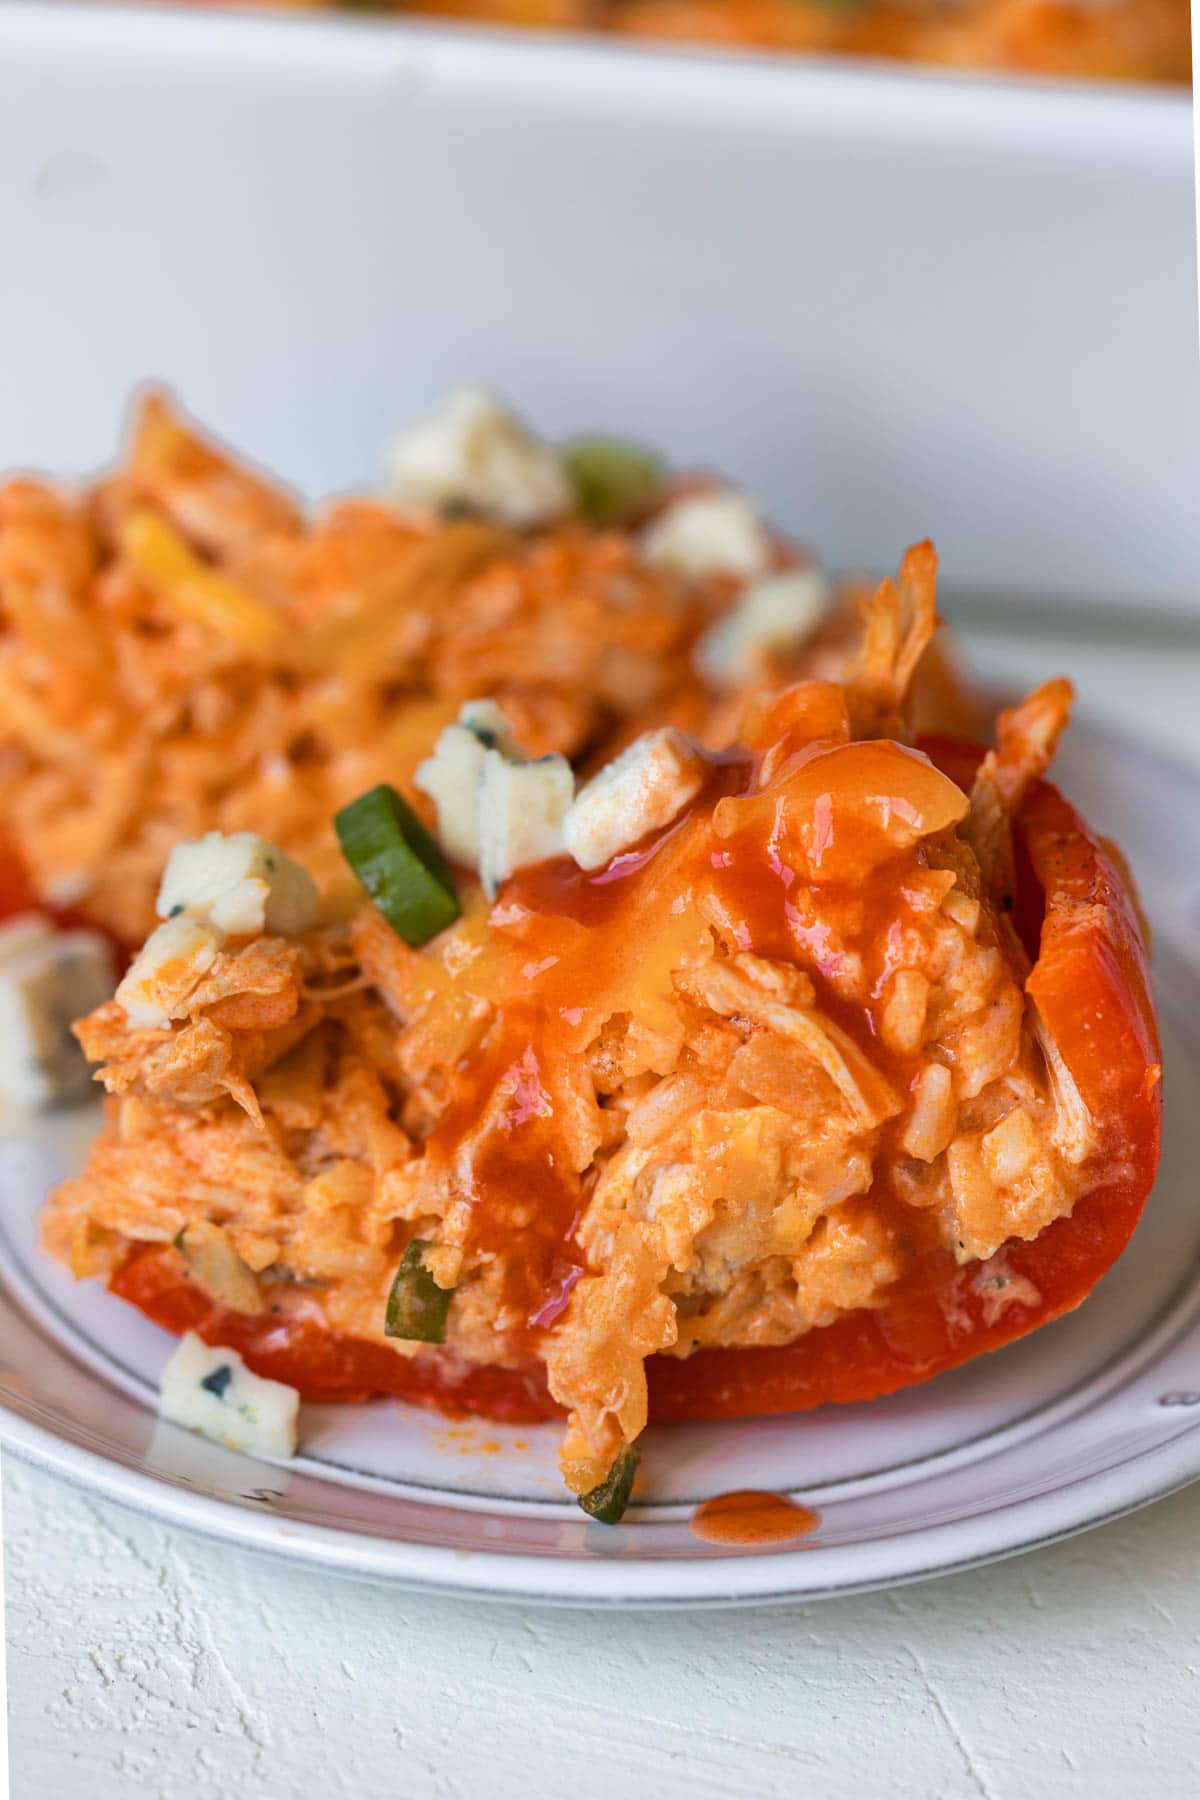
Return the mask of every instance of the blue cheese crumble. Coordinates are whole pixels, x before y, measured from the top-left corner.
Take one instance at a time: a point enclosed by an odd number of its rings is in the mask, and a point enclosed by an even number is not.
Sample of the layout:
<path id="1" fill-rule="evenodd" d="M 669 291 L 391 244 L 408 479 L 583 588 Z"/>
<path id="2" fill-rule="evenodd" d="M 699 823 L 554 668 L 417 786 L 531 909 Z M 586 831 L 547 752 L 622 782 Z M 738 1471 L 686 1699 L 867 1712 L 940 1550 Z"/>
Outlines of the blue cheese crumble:
<path id="1" fill-rule="evenodd" d="M 829 611 L 833 597 L 831 586 L 822 572 L 814 567 L 792 570 L 754 582 L 741 595 L 734 609 L 708 629 L 697 645 L 695 659 L 699 671 L 716 687 L 735 687 L 747 684 L 763 676 L 763 661 L 773 654 L 795 653 L 817 631 Z"/>
<path id="2" fill-rule="evenodd" d="M 493 700 L 480 700 L 462 707 L 458 721 L 441 732 L 432 754 L 416 770 L 413 783 L 436 803 L 438 840 L 451 859 L 478 870 L 486 893 L 494 898 L 498 885 L 518 869 L 564 853 L 562 825 L 575 793 L 574 775 L 566 758 L 554 753 L 531 761 L 523 757 L 506 717 Z"/>
<path id="3" fill-rule="evenodd" d="M 111 997 L 116 979 L 111 954 L 104 939 L 89 930 L 62 932 L 41 915 L 23 915 L 0 926 L 0 1095 L 13 1105 L 34 1110 L 82 1098 L 90 1088 L 90 1068 L 72 1031 L 72 1023 Z"/>
<path id="4" fill-rule="evenodd" d="M 394 442 L 390 458 L 392 493 L 402 505 L 448 514 L 461 510 L 521 528 L 547 523 L 570 512 L 574 501 L 571 486 L 559 456 L 498 400 L 481 389 L 471 387 L 454 390 L 434 414 L 403 431 Z"/>
<path id="5" fill-rule="evenodd" d="M 159 1416 L 234 1450 L 262 1458 L 286 1461 L 296 1452 L 299 1394 L 294 1387 L 253 1374 L 235 1350 L 207 1344 L 191 1331 L 184 1336 L 163 1370 L 160 1386 Z"/>
<path id="6" fill-rule="evenodd" d="M 306 931 L 315 920 L 319 894 L 310 874 L 267 839 L 253 832 L 226 834 L 214 831 L 197 840 L 177 844 L 168 859 L 157 898 L 157 915 L 166 921 L 185 915 L 209 924 L 228 936 L 250 936 L 265 932 L 292 936 Z"/>

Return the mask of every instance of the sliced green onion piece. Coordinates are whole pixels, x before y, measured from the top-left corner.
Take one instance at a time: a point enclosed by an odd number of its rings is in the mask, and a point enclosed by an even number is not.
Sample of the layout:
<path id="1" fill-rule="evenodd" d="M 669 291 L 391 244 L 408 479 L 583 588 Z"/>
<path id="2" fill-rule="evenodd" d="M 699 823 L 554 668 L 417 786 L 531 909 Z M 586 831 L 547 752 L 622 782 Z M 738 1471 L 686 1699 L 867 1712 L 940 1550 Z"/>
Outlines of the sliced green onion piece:
<path id="1" fill-rule="evenodd" d="M 656 453 L 636 444 L 600 437 L 585 437 L 567 443 L 562 452 L 563 465 L 572 484 L 579 510 L 592 525 L 611 528 L 635 520 L 652 506 L 662 488 L 663 461 Z"/>
<path id="2" fill-rule="evenodd" d="M 453 1290 L 440 1288 L 423 1262 L 424 1253 L 431 1247 L 427 1240 L 412 1239 L 406 1247 L 388 1297 L 385 1320 L 385 1336 L 437 1344 L 445 1343 L 447 1317 Z"/>
<path id="3" fill-rule="evenodd" d="M 346 806 L 335 817 L 335 827 L 344 856 L 381 913 L 408 944 L 418 947 L 455 920 L 460 910 L 452 878 L 440 848 L 403 798 L 391 786 L 379 785 Z"/>
<path id="4" fill-rule="evenodd" d="M 617 1525 L 626 1510 L 640 1459 L 640 1453 L 634 1445 L 627 1445 L 622 1449 L 603 1481 L 587 1494 L 579 1497 L 578 1504 L 593 1520 L 610 1525 Z"/>

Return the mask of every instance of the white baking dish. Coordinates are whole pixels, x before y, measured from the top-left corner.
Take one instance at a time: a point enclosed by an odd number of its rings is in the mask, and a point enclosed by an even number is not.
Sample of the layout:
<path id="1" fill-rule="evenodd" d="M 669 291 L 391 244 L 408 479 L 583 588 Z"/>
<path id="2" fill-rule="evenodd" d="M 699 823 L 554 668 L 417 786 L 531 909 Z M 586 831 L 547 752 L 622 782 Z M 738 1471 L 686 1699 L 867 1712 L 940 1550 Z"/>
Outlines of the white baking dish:
<path id="1" fill-rule="evenodd" d="M 785 60 L 716 57 L 346 21 L 0 3 L 0 462 L 77 469 L 109 455 L 129 386 L 155 376 L 241 445 L 314 491 L 371 478 L 391 427 L 465 374 L 507 390 L 551 434 L 593 425 L 634 431 L 687 458 L 724 464 L 834 561 L 890 566 L 907 540 L 932 532 L 956 587 L 1200 607 L 1200 428 L 1190 106 L 1174 94 L 994 82 Z"/>

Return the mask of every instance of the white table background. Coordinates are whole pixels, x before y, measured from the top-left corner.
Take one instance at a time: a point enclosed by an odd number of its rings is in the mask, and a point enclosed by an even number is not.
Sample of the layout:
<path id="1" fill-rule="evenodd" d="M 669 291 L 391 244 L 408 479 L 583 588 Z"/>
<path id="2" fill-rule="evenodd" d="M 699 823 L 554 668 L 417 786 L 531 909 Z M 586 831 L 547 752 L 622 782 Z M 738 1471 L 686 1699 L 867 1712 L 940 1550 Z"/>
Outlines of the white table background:
<path id="1" fill-rule="evenodd" d="M 417 1596 L 287 1567 L 168 1529 L 8 1460 L 3 1468 L 12 1800 L 353 1800 L 385 1793 L 399 1800 L 535 1800 L 562 1793 L 576 1800 L 814 1797 L 818 1800 L 1042 1800 L 1063 1795 L 1094 1800 L 1187 1800 L 1200 1790 L 1200 1485 L 1109 1527 L 1014 1561 L 910 1589 L 816 1605 L 723 1613 L 622 1615 L 495 1606 Z M 1032 620 L 1019 633 L 976 625 L 966 633 L 977 668 L 1021 682 L 1070 668 L 1089 709 L 1200 764 L 1200 638 L 1061 640 Z"/>

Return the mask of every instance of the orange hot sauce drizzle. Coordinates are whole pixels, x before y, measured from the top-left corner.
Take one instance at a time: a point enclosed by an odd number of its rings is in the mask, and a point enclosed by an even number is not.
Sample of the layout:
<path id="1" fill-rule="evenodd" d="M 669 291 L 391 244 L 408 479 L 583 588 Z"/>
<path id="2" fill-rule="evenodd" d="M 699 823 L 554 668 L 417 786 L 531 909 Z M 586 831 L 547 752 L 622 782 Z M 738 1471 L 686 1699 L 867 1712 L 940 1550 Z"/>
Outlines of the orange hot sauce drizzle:
<path id="1" fill-rule="evenodd" d="M 820 1513 L 781 1494 L 756 1490 L 738 1490 L 716 1496 L 700 1504 L 693 1513 L 689 1527 L 695 1536 L 709 1543 L 746 1547 L 795 1541 L 810 1535 L 820 1524 Z"/>
<path id="2" fill-rule="evenodd" d="M 502 1129 L 476 1163 L 470 1234 L 474 1245 L 499 1251 L 519 1233 L 524 1251 L 507 1299 L 511 1315 L 539 1322 L 564 1282 L 583 1273 L 583 1252 L 571 1241 L 587 1192 L 566 1166 L 548 1071 L 581 1055 L 588 1032 L 579 1028 L 592 1003 L 657 960 L 650 923 L 697 916 L 704 896 L 732 944 L 763 956 L 798 962 L 799 944 L 825 1010 L 900 1088 L 913 1073 L 876 1038 L 871 1007 L 843 1003 L 829 982 L 823 924 L 809 943 L 791 895 L 798 873 L 780 859 L 776 795 L 757 790 L 761 760 L 744 752 L 715 756 L 705 790 L 671 827 L 595 875 L 561 859 L 521 871 L 508 883 L 492 921 L 493 944 L 508 945 L 513 967 L 523 967 L 527 985 L 502 1010 L 498 1029 L 484 1054 L 459 1072 L 455 1099 L 425 1147 L 431 1163 L 456 1161 L 464 1131 L 485 1114 L 497 1116 L 496 1095 L 503 1088 Z M 883 847 L 869 827 L 835 831 L 832 799 L 821 806 L 820 777 L 813 781 L 825 827 L 820 848 L 827 866 L 820 910 L 887 959 L 886 927 L 899 916 L 905 878 L 920 871 L 918 851 Z M 804 743 L 786 765 L 828 769 L 835 794 L 844 770 L 860 763 L 887 793 L 893 761 L 912 755 L 893 743 Z M 714 832 L 712 806 L 725 796 L 748 807 L 742 827 L 723 839 Z M 931 1223 L 901 1219 L 913 1247 L 934 1233 Z M 889 1212 L 894 1205 L 885 1185 L 875 1198 Z M 526 1333 L 527 1348 L 536 1356 L 539 1330 Z"/>
<path id="3" fill-rule="evenodd" d="M 839 742 L 837 733 L 810 743 L 805 733 L 826 723 L 803 714 L 783 736 L 768 791 L 760 787 L 764 758 L 746 750 L 713 753 L 704 790 L 674 824 L 594 874 L 560 858 L 515 873 L 491 917 L 491 948 L 508 967 L 500 985 L 507 998 L 487 1045 L 454 1072 L 450 1104 L 424 1146 L 427 1168 L 449 1172 L 461 1167 L 463 1142 L 474 1137 L 464 1248 L 499 1255 L 519 1239 L 523 1256 L 507 1260 L 504 1300 L 508 1354 L 538 1360 L 543 1333 L 555 1322 L 588 1260 L 573 1235 L 587 1200 L 587 1181 L 573 1171 L 556 1100 L 563 1070 L 580 1058 L 600 1020 L 589 1011 L 594 995 L 662 985 L 680 944 L 705 931 L 699 907 L 705 901 L 732 946 L 792 962 L 802 946 L 824 1009 L 899 1086 L 913 1075 L 876 1040 L 871 1007 L 843 1003 L 829 980 L 839 954 L 825 944 L 830 932 L 885 944 L 885 928 L 896 917 L 905 878 L 920 872 L 918 852 L 888 845 L 873 818 L 846 802 L 850 790 L 889 794 L 914 773 L 912 753 L 891 742 Z M 795 898 L 802 876 L 785 858 L 781 786 L 798 770 L 809 769 L 815 836 L 807 854 L 821 866 L 820 917 L 808 943 Z M 741 808 L 723 838 L 713 827 L 717 801 Z M 915 1249 L 933 1226 L 904 1217 L 903 1224 Z M 890 1193 L 877 1192 L 879 1205 L 892 1211 Z M 936 786 L 946 780 L 919 760 Z M 479 1142 L 480 1120 L 492 1123 Z"/>
<path id="4" fill-rule="evenodd" d="M 598 874 L 588 874 L 563 858 L 522 871 L 508 882 L 493 922 L 493 941 L 521 971 L 522 981 L 503 1008 L 487 1047 L 457 1070 L 450 1104 L 424 1147 L 430 1166 L 454 1165 L 465 1136 L 487 1115 L 498 1125 L 473 1162 L 469 1239 L 472 1248 L 499 1253 L 519 1237 L 523 1256 L 509 1265 L 505 1304 L 510 1317 L 527 1321 L 508 1330 L 509 1344 L 536 1357 L 539 1339 L 560 1314 L 585 1262 L 573 1234 L 586 1201 L 583 1183 L 571 1171 L 554 1100 L 553 1070 L 581 1052 L 579 1023 L 588 1004 L 637 962 L 639 911 L 663 881 L 688 894 L 709 876 L 711 833 L 708 811 L 714 796 L 743 790 L 751 783 L 754 761 L 744 754 L 715 756 L 706 791 L 673 825 Z"/>

